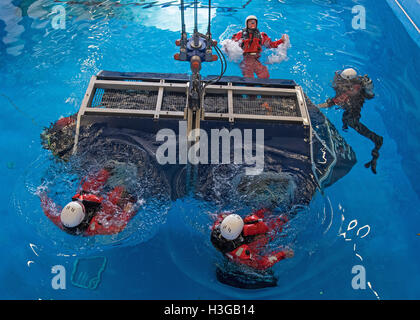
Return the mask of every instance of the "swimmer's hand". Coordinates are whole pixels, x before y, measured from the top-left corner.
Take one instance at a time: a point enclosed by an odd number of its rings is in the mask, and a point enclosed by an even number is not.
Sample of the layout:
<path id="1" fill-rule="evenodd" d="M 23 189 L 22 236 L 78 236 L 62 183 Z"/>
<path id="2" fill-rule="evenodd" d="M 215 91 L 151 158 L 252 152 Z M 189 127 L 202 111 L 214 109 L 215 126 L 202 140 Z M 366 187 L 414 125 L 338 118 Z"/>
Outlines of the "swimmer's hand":
<path id="1" fill-rule="evenodd" d="M 273 42 L 269 47 L 272 48 L 278 48 L 279 45 L 284 44 L 289 41 L 289 38 L 287 34 L 283 34 L 281 39 Z"/>
<path id="2" fill-rule="evenodd" d="M 329 98 L 328 98 L 325 103 L 319 104 L 316 106 L 319 108 L 328 108 L 333 106 L 334 104 L 335 106 L 335 103 L 333 99 Z"/>
<path id="3" fill-rule="evenodd" d="M 48 187 L 47 186 L 43 184 L 43 185 L 38 186 L 35 192 L 35 196 L 36 194 L 39 198 L 43 198 L 47 197 L 48 189 Z"/>
<path id="4" fill-rule="evenodd" d="M 328 108 L 329 106 L 329 105 L 326 101 L 325 103 L 319 104 L 316 106 L 319 108 Z"/>
<path id="5" fill-rule="evenodd" d="M 285 256 L 285 258 L 292 258 L 294 255 L 294 251 L 290 249 L 286 249 L 288 250 L 284 250 Z"/>

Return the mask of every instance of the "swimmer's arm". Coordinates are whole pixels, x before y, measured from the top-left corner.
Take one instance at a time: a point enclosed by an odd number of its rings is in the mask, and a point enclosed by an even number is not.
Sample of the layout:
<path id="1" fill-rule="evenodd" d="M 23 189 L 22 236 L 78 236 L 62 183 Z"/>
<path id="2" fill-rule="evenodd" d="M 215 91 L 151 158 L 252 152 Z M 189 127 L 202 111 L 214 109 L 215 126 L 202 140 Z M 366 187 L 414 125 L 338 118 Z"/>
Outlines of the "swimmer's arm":
<path id="1" fill-rule="evenodd" d="M 239 32 L 232 36 L 232 40 L 237 42 L 241 40 L 242 36 L 242 31 Z"/>
<path id="2" fill-rule="evenodd" d="M 41 192 L 43 193 L 40 193 L 41 206 L 43 210 L 45 215 L 56 225 L 61 228 L 62 228 L 62 226 L 60 218 L 60 214 L 61 208 L 60 208 L 54 203 L 52 199 L 48 197 L 48 196 L 45 192 Z"/>
<path id="3" fill-rule="evenodd" d="M 234 260 L 258 270 L 265 270 L 272 267 L 278 262 L 284 259 L 293 257 L 294 253 L 292 250 L 283 250 L 275 252 L 265 255 L 260 255 L 245 245 L 243 245 L 245 250 L 241 255 L 241 257 L 235 257 L 231 255 Z"/>
<path id="4" fill-rule="evenodd" d="M 335 105 L 342 105 L 348 102 L 350 98 L 351 95 L 354 95 L 353 87 L 352 90 L 349 90 L 345 92 L 338 96 L 336 96 L 333 98 L 329 98 L 325 103 L 318 105 L 318 108 L 327 108 L 331 107 Z M 358 90 L 357 86 L 356 89 L 357 90 Z"/>
<path id="5" fill-rule="evenodd" d="M 283 250 L 272 253 L 264 256 L 260 256 L 256 257 L 256 263 L 257 269 L 264 270 L 270 268 L 276 264 L 278 262 L 284 259 L 293 257 L 295 255 L 294 254 L 293 250 L 287 249 L 289 250 Z"/>
<path id="6" fill-rule="evenodd" d="M 262 219 L 266 213 L 270 213 L 270 210 L 266 208 L 262 208 L 264 209 L 260 209 L 254 212 L 253 215 L 256 215 L 257 217 Z"/>
<path id="7" fill-rule="evenodd" d="M 212 225 L 212 230 L 213 230 L 219 225 L 220 225 L 223 220 L 226 216 L 230 214 L 230 212 L 223 212 L 219 214 L 218 214 L 215 221 L 214 222 L 213 227 Z"/>
<path id="8" fill-rule="evenodd" d="M 139 209 L 141 205 L 141 204 L 138 203 L 128 202 L 124 205 L 122 215 L 122 220 L 126 222 L 124 223 L 127 224 L 135 215 Z"/>
<path id="9" fill-rule="evenodd" d="M 267 268 L 271 267 L 278 262 L 284 259 L 293 257 L 295 255 L 294 254 L 293 250 L 287 249 L 288 250 L 283 250 L 272 253 L 261 258 L 260 263 L 263 267 Z"/>
<path id="10" fill-rule="evenodd" d="M 141 201 L 135 203 L 128 200 L 121 209 L 115 204 L 110 201 L 108 201 L 103 204 L 103 209 L 96 216 L 92 218 L 88 228 L 85 233 L 86 236 L 93 235 L 107 235 L 116 234 L 122 231 L 126 227 L 128 223 L 135 215 L 142 203 Z M 101 223 L 101 221 L 105 221 L 108 220 L 108 224 L 106 226 Z"/>
<path id="11" fill-rule="evenodd" d="M 255 223 L 259 221 L 261 219 L 263 219 L 266 213 L 270 212 L 270 210 L 265 208 L 264 208 L 253 212 L 252 215 L 245 217 L 244 220 L 245 223 Z"/>
<path id="12" fill-rule="evenodd" d="M 268 225 L 270 234 L 269 241 L 273 241 L 276 237 L 276 236 L 282 232 L 283 228 L 283 227 L 289 220 L 287 216 L 285 215 L 281 215 L 281 216 L 269 222 Z"/>
<path id="13" fill-rule="evenodd" d="M 330 98 L 328 99 L 327 100 L 327 101 L 321 104 L 318 104 L 317 107 L 320 108 L 329 108 L 337 104 L 335 102 L 336 98 Z"/>
<path id="14" fill-rule="evenodd" d="M 97 192 L 101 188 L 102 188 L 107 181 L 110 175 L 110 169 L 105 169 L 105 168 L 92 175 L 90 175 L 82 185 L 82 190 L 88 193 L 93 193 Z"/>
<path id="15" fill-rule="evenodd" d="M 268 48 L 276 48 L 281 44 L 285 42 L 288 36 L 285 33 L 280 40 L 275 41 L 271 41 L 271 40 L 266 33 L 262 32 L 261 34 L 262 38 L 262 44 Z"/>
<path id="16" fill-rule="evenodd" d="M 268 232 L 269 230 L 268 226 L 262 221 L 257 221 L 257 222 L 250 224 L 245 224 L 243 228 L 243 232 L 244 236 L 251 236 L 255 235 L 264 234 Z"/>
<path id="17" fill-rule="evenodd" d="M 124 208 L 124 211 L 120 215 L 118 219 L 113 218 L 109 219 L 108 223 L 106 226 L 100 222 L 106 220 L 111 217 L 103 212 L 102 212 L 94 217 L 91 221 L 88 228 L 84 234 L 85 236 L 100 235 L 109 235 L 116 234 L 122 231 L 126 226 L 131 218 L 135 215 L 136 211 L 132 207 L 127 204 Z"/>

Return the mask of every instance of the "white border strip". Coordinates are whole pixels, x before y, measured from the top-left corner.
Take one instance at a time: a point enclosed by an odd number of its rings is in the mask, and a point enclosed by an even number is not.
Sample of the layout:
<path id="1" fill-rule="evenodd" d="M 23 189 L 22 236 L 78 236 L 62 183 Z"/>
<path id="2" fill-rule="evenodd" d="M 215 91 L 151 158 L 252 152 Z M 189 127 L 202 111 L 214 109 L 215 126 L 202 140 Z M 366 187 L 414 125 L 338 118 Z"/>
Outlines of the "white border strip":
<path id="1" fill-rule="evenodd" d="M 414 26 L 418 33 L 420 33 L 420 29 L 419 28 L 411 18 L 401 5 L 398 1 L 399 0 L 394 0 L 395 2 L 400 8 L 412 24 Z"/>

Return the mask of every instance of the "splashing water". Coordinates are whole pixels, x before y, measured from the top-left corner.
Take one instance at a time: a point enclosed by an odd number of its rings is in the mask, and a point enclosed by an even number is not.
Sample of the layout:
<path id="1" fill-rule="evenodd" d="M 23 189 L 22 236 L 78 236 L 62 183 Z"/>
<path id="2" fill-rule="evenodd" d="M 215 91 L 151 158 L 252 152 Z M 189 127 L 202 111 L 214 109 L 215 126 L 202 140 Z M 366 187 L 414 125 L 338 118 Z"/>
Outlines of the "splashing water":
<path id="1" fill-rule="evenodd" d="M 289 59 L 287 55 L 288 49 L 292 47 L 291 46 L 290 40 L 288 36 L 286 36 L 285 42 L 281 44 L 276 48 L 270 49 L 271 53 L 272 52 L 265 63 L 267 64 L 271 64 L 280 63 Z"/>
<path id="2" fill-rule="evenodd" d="M 234 41 L 230 39 L 226 39 L 221 42 L 222 50 L 225 54 L 227 54 L 229 60 L 234 62 L 237 63 L 241 61 L 243 55 L 243 51 L 238 42 Z"/>
<path id="3" fill-rule="evenodd" d="M 240 46 L 240 42 L 231 40 L 231 36 L 241 27 L 234 25 L 229 25 L 219 38 L 220 44 L 223 52 L 227 55 L 229 60 L 236 63 L 240 62 L 243 56 L 243 51 Z M 270 54 L 267 58 L 265 62 L 267 64 L 274 64 L 283 62 L 288 60 L 287 52 L 291 47 L 291 43 L 288 35 L 285 35 L 285 41 L 276 48 L 269 49 L 266 54 L 268 53 Z"/>

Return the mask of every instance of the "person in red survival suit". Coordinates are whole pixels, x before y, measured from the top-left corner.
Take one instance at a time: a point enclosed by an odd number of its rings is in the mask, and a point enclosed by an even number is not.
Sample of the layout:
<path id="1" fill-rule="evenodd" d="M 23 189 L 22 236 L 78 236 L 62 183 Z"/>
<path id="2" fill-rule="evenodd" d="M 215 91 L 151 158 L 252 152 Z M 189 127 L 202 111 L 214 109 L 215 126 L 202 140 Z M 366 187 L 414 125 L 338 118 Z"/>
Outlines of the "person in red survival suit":
<path id="1" fill-rule="evenodd" d="M 285 42 L 288 37 L 285 33 L 280 40 L 275 41 L 271 41 L 267 34 L 259 31 L 257 27 L 258 21 L 256 16 L 251 15 L 246 18 L 245 22 L 246 28 L 232 36 L 232 40 L 238 42 L 243 51 L 243 60 L 240 65 L 241 70 L 244 77 L 254 78 L 254 72 L 258 78 L 269 78 L 269 73 L 267 67 L 262 64 L 259 60 L 262 50 L 262 46 L 269 48 L 276 48 L 281 44 Z"/>
<path id="2" fill-rule="evenodd" d="M 87 236 L 116 234 L 123 230 L 129 221 L 136 213 L 134 197 L 130 196 L 124 187 L 119 185 L 114 188 L 103 197 L 100 195 L 101 191 L 111 174 L 111 169 L 106 168 L 101 170 L 95 174 L 87 177 L 83 183 L 79 191 L 72 197 L 72 201 L 65 206 L 61 211 L 55 203 L 49 198 L 45 192 L 40 192 L 41 205 L 46 216 L 57 226 L 70 234 Z"/>
<path id="3" fill-rule="evenodd" d="M 274 239 L 274 236 L 282 231 L 282 227 L 289 219 L 285 216 L 280 216 L 273 220 L 264 219 L 264 215 L 270 210 L 267 209 L 261 209 L 242 219 L 238 214 L 223 213 L 219 215 L 212 228 L 211 237 L 212 244 L 228 258 L 233 262 L 251 267 L 258 270 L 265 270 L 271 267 L 278 262 L 284 259 L 293 257 L 294 253 L 292 250 L 288 249 L 276 251 L 269 254 L 262 254 L 261 252 L 268 243 Z"/>

